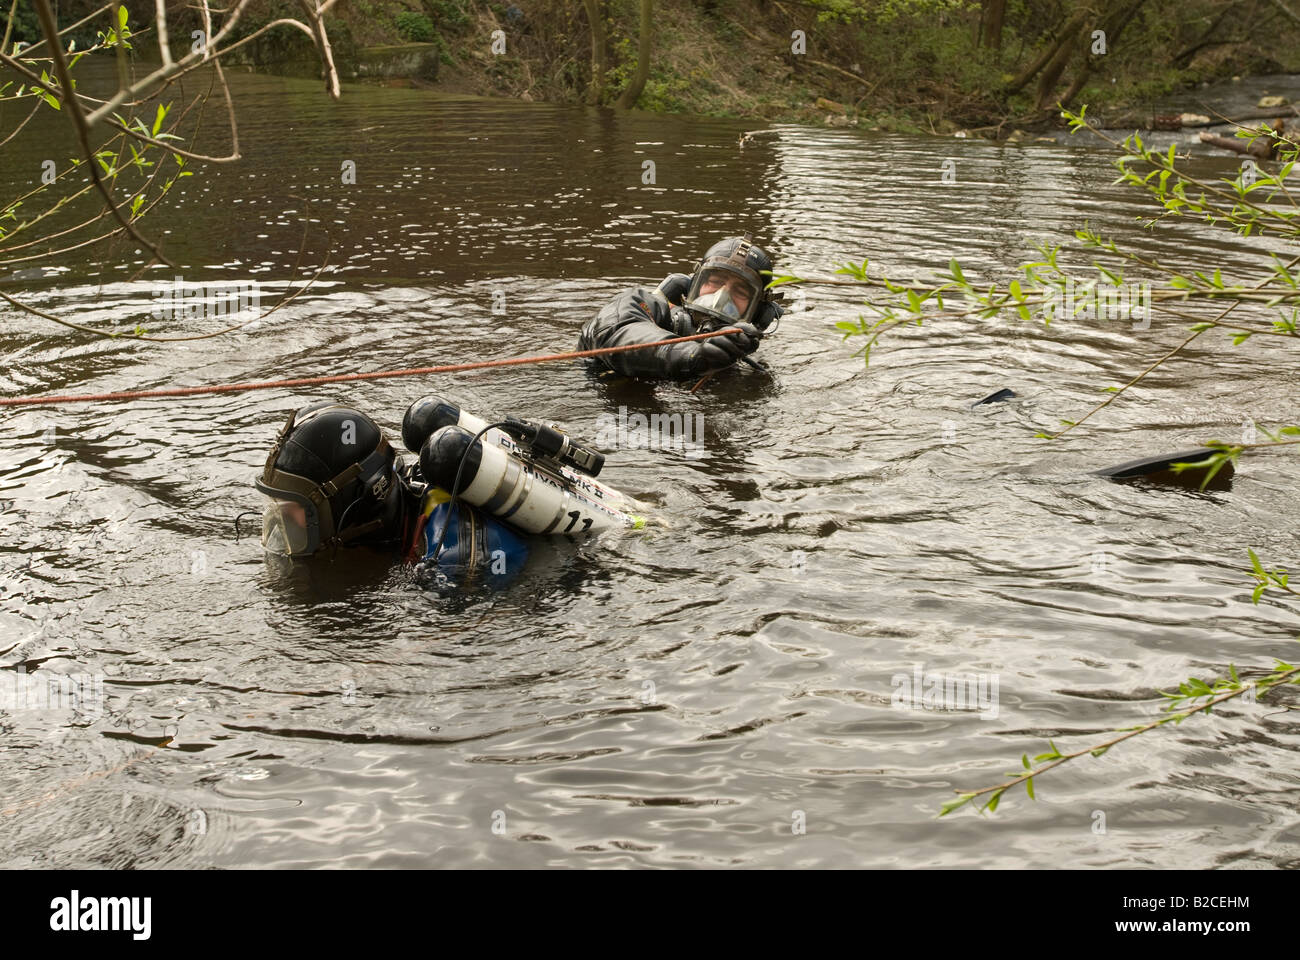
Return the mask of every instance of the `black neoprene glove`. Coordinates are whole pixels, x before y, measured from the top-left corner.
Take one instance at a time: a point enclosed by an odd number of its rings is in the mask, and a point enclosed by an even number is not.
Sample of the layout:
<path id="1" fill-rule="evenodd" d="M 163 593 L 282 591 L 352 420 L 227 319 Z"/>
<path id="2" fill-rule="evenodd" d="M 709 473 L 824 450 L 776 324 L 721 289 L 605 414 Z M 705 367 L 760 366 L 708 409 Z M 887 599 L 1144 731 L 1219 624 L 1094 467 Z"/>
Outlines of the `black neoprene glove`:
<path id="1" fill-rule="evenodd" d="M 671 304 L 680 304 L 687 293 L 691 284 L 692 278 L 685 274 L 672 274 L 659 285 L 658 289 Z"/>
<path id="2" fill-rule="evenodd" d="M 726 325 L 738 328 L 740 332 L 723 336 L 714 337 L 701 341 L 701 358 L 706 370 L 714 370 L 723 368 L 754 352 L 758 347 L 762 334 L 757 328 L 748 323 L 741 322 Z"/>
<path id="3" fill-rule="evenodd" d="M 766 332 L 771 324 L 782 316 L 784 312 L 784 307 L 772 301 L 764 301 L 759 307 L 754 320 L 754 325 L 761 331 Z"/>

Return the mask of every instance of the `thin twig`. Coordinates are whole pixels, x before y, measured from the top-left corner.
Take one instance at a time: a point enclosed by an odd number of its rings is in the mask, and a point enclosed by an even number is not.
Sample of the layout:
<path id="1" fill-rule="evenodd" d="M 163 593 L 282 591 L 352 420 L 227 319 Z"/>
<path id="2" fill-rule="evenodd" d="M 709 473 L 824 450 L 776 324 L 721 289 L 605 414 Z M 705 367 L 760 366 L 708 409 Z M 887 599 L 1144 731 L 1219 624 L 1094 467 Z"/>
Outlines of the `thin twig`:
<path id="1" fill-rule="evenodd" d="M 60 36 L 77 28 L 99 16 L 109 9 L 119 5 L 118 0 L 113 1 L 97 9 L 82 19 L 58 32 Z M 23 56 L 28 55 L 46 43 L 48 38 L 44 37 L 23 49 Z M 4 51 L 5 45 L 0 45 L 0 52 Z M 6 31 L 6 42 L 8 37 L 8 31 Z"/>
<path id="2" fill-rule="evenodd" d="M 313 286 L 329 264 L 328 249 L 324 260 L 305 285 L 279 301 L 270 309 L 259 315 L 222 329 L 205 334 L 170 337 L 155 337 L 141 334 L 108 332 L 63 319 L 17 300 L 1 289 L 0 296 L 14 307 L 66 327 L 107 339 L 125 339 L 159 343 L 184 342 L 215 338 L 266 318 L 290 303 Z M 300 243 L 299 262 L 304 244 Z"/>
<path id="3" fill-rule="evenodd" d="M 18 0 L 13 0 L 9 12 L 3 37 L 0 41 L 0 53 L 3 53 L 8 47 L 9 41 L 12 34 L 12 29 L 15 19 L 18 4 Z"/>
<path id="4" fill-rule="evenodd" d="M 1211 708 L 1257 688 L 1258 684 L 1248 684 L 1215 698 L 1200 706 L 1178 713 L 1174 713 L 1128 731 L 1110 740 L 1059 757 L 1041 767 L 1028 770 L 1023 774 L 1000 784 L 975 790 L 953 790 L 958 794 L 972 799 L 979 796 L 997 791 L 1002 792 L 1032 779 L 1066 762 L 1084 755 L 1107 750 L 1114 745 L 1175 720 L 1184 719 L 1198 712 L 1209 712 Z M 1300 667 L 1293 667 L 1280 673 L 1270 675 L 1270 683 L 1266 691 L 1300 673 Z"/>

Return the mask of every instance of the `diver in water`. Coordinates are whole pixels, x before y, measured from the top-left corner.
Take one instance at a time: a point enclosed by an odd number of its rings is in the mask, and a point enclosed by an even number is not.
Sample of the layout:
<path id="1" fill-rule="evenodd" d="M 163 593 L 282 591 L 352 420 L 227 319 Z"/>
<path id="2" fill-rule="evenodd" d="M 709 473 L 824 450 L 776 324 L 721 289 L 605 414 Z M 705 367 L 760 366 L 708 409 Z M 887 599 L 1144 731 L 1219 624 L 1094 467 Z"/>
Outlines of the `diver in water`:
<path id="1" fill-rule="evenodd" d="M 528 554 L 526 534 L 581 534 L 615 527 L 638 528 L 645 525 L 639 504 L 596 480 L 605 458 L 549 425 L 509 417 L 491 425 L 435 395 L 415 401 L 404 414 L 402 442 L 419 460 L 404 464 L 373 419 L 350 407 L 327 401 L 308 405 L 290 414 L 253 485 L 269 499 L 263 514 L 262 544 L 272 554 L 300 560 L 342 547 L 364 546 L 390 551 L 409 561 L 447 571 L 479 571 L 491 577 L 511 577 L 521 569 Z"/>
<path id="2" fill-rule="evenodd" d="M 755 351 L 762 336 L 783 311 L 778 296 L 765 289 L 772 267 L 771 258 L 747 236 L 723 240 L 709 249 L 691 274 L 672 274 L 652 291 L 640 286 L 621 293 L 582 328 L 578 349 L 583 350 L 657 341 L 736 326 L 740 332 L 704 340 L 629 351 L 592 358 L 593 362 L 618 374 L 635 377 L 681 379 L 697 377 L 729 367 Z"/>

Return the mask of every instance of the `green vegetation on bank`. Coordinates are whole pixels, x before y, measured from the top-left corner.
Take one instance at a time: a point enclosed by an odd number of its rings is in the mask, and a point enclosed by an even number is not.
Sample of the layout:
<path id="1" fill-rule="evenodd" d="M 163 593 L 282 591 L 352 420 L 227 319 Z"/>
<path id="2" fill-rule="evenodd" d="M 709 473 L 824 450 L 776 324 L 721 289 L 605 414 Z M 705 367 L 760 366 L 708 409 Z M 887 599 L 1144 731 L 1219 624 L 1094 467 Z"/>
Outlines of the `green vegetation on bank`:
<path id="1" fill-rule="evenodd" d="M 944 133 L 961 128 L 1028 126 L 1054 118 L 1057 101 L 1086 103 L 1103 114 L 1188 86 L 1240 74 L 1300 71 L 1300 17 L 1292 19 L 1283 0 L 1238 3 L 1219 0 L 1098 0 L 1092 3 L 1036 2 L 1032 0 L 571 0 L 538 0 L 528 3 L 440 0 L 424 2 L 357 3 L 374 11 L 374 25 L 383 21 L 382 8 L 401 11 L 420 6 L 444 47 L 444 82 L 466 92 L 624 106 L 637 77 L 642 18 L 648 8 L 652 33 L 648 69 L 634 106 L 644 110 L 815 122 Z M 505 33 L 505 53 L 490 52 L 495 30 Z"/>
<path id="2" fill-rule="evenodd" d="M 800 121 L 941 133 L 967 128 L 993 133 L 1051 121 L 1057 106 L 1084 103 L 1104 117 L 1185 87 L 1236 75 L 1300 71 L 1300 0 L 854 0 L 344 0 L 331 10 L 329 30 L 335 54 L 345 66 L 360 48 L 409 42 L 434 44 L 444 67 L 435 85 L 443 90 L 558 102 L 587 102 L 657 111 Z M 268 32 L 239 56 L 261 66 L 314 60 L 312 40 L 292 29 Z M 246 33 L 299 9 L 292 0 L 262 0 L 246 14 L 240 29 Z M 15 7 L 13 39 L 30 42 L 37 38 L 37 27 L 26 2 Z M 196 12 L 181 4 L 169 4 L 175 42 L 188 37 Z M 89 0 L 66 0 L 59 16 L 70 19 L 97 9 Z M 149 23 L 154 5 L 128 0 L 133 22 Z"/>
<path id="3" fill-rule="evenodd" d="M 353 0 L 338 13 L 356 44 L 420 41 L 437 43 L 446 67 L 438 85 L 461 92 L 625 106 L 654 111 L 801 121 L 945 133 L 961 128 L 1032 126 L 1055 117 L 1056 102 L 1086 103 L 1103 117 L 1178 89 L 1239 74 L 1300 71 L 1300 2 L 1290 0 L 1249 2 L 1150 0 L 1096 0 L 1091 3 L 971 0 L 533 0 L 519 3 L 476 0 Z M 648 11 L 652 30 L 643 86 L 636 92 L 643 17 Z M 494 32 L 500 30 L 505 52 L 492 52 Z"/>

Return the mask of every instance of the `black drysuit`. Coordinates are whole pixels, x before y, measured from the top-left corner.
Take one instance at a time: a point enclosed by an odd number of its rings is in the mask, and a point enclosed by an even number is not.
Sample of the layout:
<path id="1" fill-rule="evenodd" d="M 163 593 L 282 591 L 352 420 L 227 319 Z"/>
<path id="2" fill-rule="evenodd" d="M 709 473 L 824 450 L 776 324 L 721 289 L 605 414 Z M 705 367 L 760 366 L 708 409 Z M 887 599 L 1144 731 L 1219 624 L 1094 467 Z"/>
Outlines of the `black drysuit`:
<path id="1" fill-rule="evenodd" d="M 654 290 L 637 286 L 620 294 L 581 329 L 578 350 L 586 350 L 665 340 L 697 332 L 682 325 L 682 311 L 678 311 L 678 324 L 674 325 L 673 308 L 679 306 L 691 283 L 691 278 L 684 274 L 672 274 Z M 611 370 L 624 376 L 672 379 L 689 379 L 728 366 L 757 347 L 757 332 L 753 338 L 743 334 L 622 352 L 591 359 Z M 776 304 L 764 303 L 755 324 L 760 330 L 781 312 Z M 722 340 L 732 341 L 724 346 Z"/>

